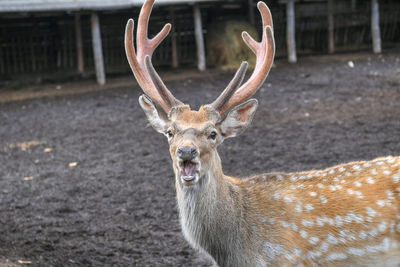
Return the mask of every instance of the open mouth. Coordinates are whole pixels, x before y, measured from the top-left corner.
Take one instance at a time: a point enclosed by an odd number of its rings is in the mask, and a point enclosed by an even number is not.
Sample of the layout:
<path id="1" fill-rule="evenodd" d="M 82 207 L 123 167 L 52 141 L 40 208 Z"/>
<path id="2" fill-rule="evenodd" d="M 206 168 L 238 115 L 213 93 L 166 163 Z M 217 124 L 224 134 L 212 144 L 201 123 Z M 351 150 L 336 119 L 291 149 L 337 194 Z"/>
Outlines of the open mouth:
<path id="1" fill-rule="evenodd" d="M 194 181 L 197 175 L 197 173 L 199 169 L 199 163 L 191 161 L 192 160 L 185 160 L 180 162 L 179 161 L 180 172 L 181 170 L 181 175 L 182 179 L 186 182 L 190 182 Z"/>

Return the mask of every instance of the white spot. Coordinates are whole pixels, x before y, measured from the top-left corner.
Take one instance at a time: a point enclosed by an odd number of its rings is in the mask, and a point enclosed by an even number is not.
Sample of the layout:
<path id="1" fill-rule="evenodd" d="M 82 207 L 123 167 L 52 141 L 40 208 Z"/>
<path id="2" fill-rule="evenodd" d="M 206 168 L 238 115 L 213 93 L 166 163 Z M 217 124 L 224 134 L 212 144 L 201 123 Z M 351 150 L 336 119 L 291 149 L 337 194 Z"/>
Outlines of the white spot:
<path id="1" fill-rule="evenodd" d="M 305 210 L 310 211 L 314 209 L 313 205 L 311 204 L 306 204 L 305 206 Z"/>
<path id="2" fill-rule="evenodd" d="M 337 216 L 335 217 L 336 225 L 337 227 L 341 227 L 343 224 L 343 218 L 341 216 Z"/>
<path id="3" fill-rule="evenodd" d="M 337 238 L 332 235 L 333 234 L 328 234 L 327 238 L 326 239 L 326 240 L 328 243 L 336 245 L 338 242 Z"/>
<path id="4" fill-rule="evenodd" d="M 355 241 L 356 241 L 356 237 L 353 235 L 351 234 L 347 236 L 347 238 L 350 242 Z"/>
<path id="5" fill-rule="evenodd" d="M 333 180 L 334 182 L 338 182 L 339 180 L 336 176 Z"/>
<path id="6" fill-rule="evenodd" d="M 309 192 L 310 196 L 314 197 L 318 194 L 315 192 L 310 192 L 310 194 Z"/>
<path id="7" fill-rule="evenodd" d="M 371 177 L 367 177 L 366 182 L 370 184 L 374 184 L 375 182 L 373 178 Z"/>
<path id="8" fill-rule="evenodd" d="M 367 168 L 370 167 L 371 167 L 371 163 L 369 162 L 367 162 L 362 165 Z"/>
<path id="9" fill-rule="evenodd" d="M 383 161 L 379 161 L 375 163 L 378 165 L 383 165 L 385 163 Z"/>
<path id="10" fill-rule="evenodd" d="M 362 249 L 356 248 L 348 248 L 348 253 L 354 255 L 359 256 L 363 256 L 365 253 L 366 252 Z"/>
<path id="11" fill-rule="evenodd" d="M 332 191 L 336 191 L 336 186 L 332 185 L 329 185 L 330 190 Z"/>
<path id="12" fill-rule="evenodd" d="M 336 188 L 340 190 L 343 188 L 341 185 L 336 185 Z"/>
<path id="13" fill-rule="evenodd" d="M 300 184 L 299 183 L 298 188 L 304 189 L 305 187 L 305 185 L 304 184 Z"/>
<path id="14" fill-rule="evenodd" d="M 329 255 L 326 258 L 327 261 L 340 260 L 346 259 L 347 257 L 348 256 L 344 253 L 333 253 Z"/>
<path id="15" fill-rule="evenodd" d="M 302 219 L 302 224 L 307 227 L 312 227 L 314 224 L 314 222 L 310 220 Z"/>
<path id="16" fill-rule="evenodd" d="M 267 222 L 266 221 L 266 219 L 262 216 L 260 216 L 258 217 L 260 222 L 263 223 Z"/>
<path id="17" fill-rule="evenodd" d="M 325 177 L 327 176 L 327 173 L 322 173 L 322 176 Z"/>
<path id="18" fill-rule="evenodd" d="M 387 196 L 389 199 L 393 198 L 394 195 L 392 191 L 388 190 L 384 191 L 386 192 Z"/>
<path id="19" fill-rule="evenodd" d="M 347 173 L 344 175 L 349 176 L 351 176 L 353 174 L 349 172 L 345 172 Z"/>
<path id="20" fill-rule="evenodd" d="M 362 170 L 361 169 L 361 166 L 359 165 L 356 165 L 352 166 L 353 170 L 358 171 Z"/>
<path id="21" fill-rule="evenodd" d="M 304 230 L 300 230 L 300 232 L 299 232 L 301 237 L 306 238 L 308 235 L 306 231 Z"/>
<path id="22" fill-rule="evenodd" d="M 288 260 L 292 260 L 294 256 L 292 256 L 294 255 L 290 253 L 286 253 L 285 256 L 286 259 Z"/>
<path id="23" fill-rule="evenodd" d="M 373 209 L 369 207 L 366 207 L 366 212 L 368 216 L 373 217 L 377 215 L 377 212 Z"/>
<path id="24" fill-rule="evenodd" d="M 299 213 L 302 212 L 302 208 L 300 204 L 296 204 L 295 207 L 295 211 Z"/>
<path id="25" fill-rule="evenodd" d="M 276 177 L 278 180 L 284 180 L 284 177 L 283 176 L 278 174 Z"/>
<path id="26" fill-rule="evenodd" d="M 340 172 L 344 172 L 346 169 L 343 167 L 341 167 L 341 169 L 340 167 L 338 171 Z"/>
<path id="27" fill-rule="evenodd" d="M 400 231 L 400 223 L 398 223 L 396 227 L 396 230 L 399 231 Z"/>
<path id="28" fill-rule="evenodd" d="M 329 172 L 329 174 L 334 174 L 335 172 L 334 168 L 333 170 L 332 168 Z"/>
<path id="29" fill-rule="evenodd" d="M 292 223 L 291 226 L 292 229 L 297 232 L 298 228 L 296 224 Z"/>
<path id="30" fill-rule="evenodd" d="M 275 193 L 274 192 L 273 197 L 275 200 L 279 199 L 280 195 L 279 193 Z"/>
<path id="31" fill-rule="evenodd" d="M 323 226 L 324 224 L 324 219 L 320 218 L 321 217 L 316 217 L 316 224 L 319 226 Z"/>
<path id="32" fill-rule="evenodd" d="M 357 181 L 355 181 L 354 184 L 356 187 L 361 187 L 362 186 L 361 182 Z"/>
<path id="33" fill-rule="evenodd" d="M 319 198 L 323 204 L 327 203 L 327 200 L 324 196 L 320 195 Z"/>
<path id="34" fill-rule="evenodd" d="M 309 242 L 310 244 L 314 244 L 313 245 L 318 243 L 319 239 L 318 237 L 312 236 L 314 237 L 310 237 Z"/>
<path id="35" fill-rule="evenodd" d="M 346 183 L 346 180 L 341 180 L 342 185 L 343 184 Z"/>
<path id="36" fill-rule="evenodd" d="M 379 174 L 378 173 L 376 169 L 372 169 L 371 172 L 371 174 L 375 175 Z"/>
<path id="37" fill-rule="evenodd" d="M 391 221 L 390 226 L 390 232 L 393 233 L 394 233 L 394 229 L 395 223 L 394 221 Z"/>
<path id="38" fill-rule="evenodd" d="M 345 222 L 350 223 L 353 221 L 357 223 L 361 223 L 364 222 L 364 219 L 362 215 L 357 215 L 353 212 L 349 211 L 351 212 L 348 212 L 345 218 Z"/>
<path id="39" fill-rule="evenodd" d="M 347 236 L 349 232 L 349 230 L 345 230 L 347 229 L 343 230 L 340 230 L 339 233 L 339 237 L 343 238 Z"/>
<path id="40" fill-rule="evenodd" d="M 394 174 L 392 177 L 394 181 L 394 182 L 398 183 L 400 179 L 400 175 L 398 174 Z"/>
<path id="41" fill-rule="evenodd" d="M 384 173 L 382 174 L 386 175 L 390 175 L 392 173 L 388 170 L 386 170 L 382 172 Z"/>
<path id="42" fill-rule="evenodd" d="M 384 238 L 381 244 L 376 245 L 372 246 L 373 245 L 364 247 L 369 252 L 373 252 L 371 253 L 382 251 L 388 251 L 390 247 L 390 243 L 389 238 Z"/>
<path id="43" fill-rule="evenodd" d="M 302 180 L 303 180 L 307 177 L 303 175 L 298 178 Z"/>
<path id="44" fill-rule="evenodd" d="M 355 192 L 351 189 L 347 189 L 347 193 L 351 195 L 355 194 L 353 193 Z"/>
<path id="45" fill-rule="evenodd" d="M 301 256 L 301 251 L 302 253 L 301 249 L 297 248 L 294 249 L 294 253 L 297 257 Z"/>
<path id="46" fill-rule="evenodd" d="M 393 157 L 389 157 L 387 160 L 388 163 L 394 163 L 395 162 L 395 158 Z"/>
<path id="47" fill-rule="evenodd" d="M 378 206 L 383 207 L 385 206 L 385 201 L 383 200 L 377 200 L 376 203 Z"/>
<path id="48" fill-rule="evenodd" d="M 294 201 L 289 197 L 287 196 L 284 196 L 283 199 L 284 201 L 290 203 Z"/>
<path id="49" fill-rule="evenodd" d="M 361 230 L 359 233 L 359 235 L 358 235 L 360 239 L 364 239 L 363 240 L 367 238 L 368 235 L 367 234 L 365 231 Z"/>
<path id="50" fill-rule="evenodd" d="M 377 236 L 378 232 L 377 229 L 374 228 L 372 229 L 367 233 L 372 237 L 373 237 Z"/>
<path id="51" fill-rule="evenodd" d="M 298 178 L 296 176 L 292 176 L 291 175 L 290 180 L 293 182 L 297 181 Z"/>
<path id="52" fill-rule="evenodd" d="M 308 258 L 313 259 L 321 256 L 323 254 L 319 251 L 309 251 L 306 256 L 305 258 Z"/>
<path id="53" fill-rule="evenodd" d="M 355 195 L 359 198 L 363 198 L 363 196 L 361 192 L 359 191 L 355 191 Z"/>
<path id="54" fill-rule="evenodd" d="M 293 190 L 297 189 L 296 188 L 296 186 L 294 185 L 290 185 L 290 189 Z"/>
<path id="55" fill-rule="evenodd" d="M 312 178 L 314 176 L 312 174 L 308 174 L 307 177 L 308 178 Z"/>
<path id="56" fill-rule="evenodd" d="M 329 247 L 329 244 L 327 242 L 323 241 L 320 246 L 320 250 L 324 252 L 327 252 Z"/>
<path id="57" fill-rule="evenodd" d="M 281 245 L 277 244 L 274 244 L 269 242 L 265 242 L 264 245 L 264 252 L 265 252 L 268 259 L 274 259 L 275 255 L 281 255 L 283 253 L 283 249 L 282 249 Z"/>
<path id="58" fill-rule="evenodd" d="M 324 186 L 322 183 L 318 183 L 317 186 L 319 188 L 323 188 Z"/>
<path id="59" fill-rule="evenodd" d="M 286 228 L 290 226 L 291 224 L 290 223 L 285 221 L 281 221 L 281 225 Z"/>
<path id="60" fill-rule="evenodd" d="M 381 232 L 385 232 L 387 227 L 387 222 L 383 221 L 378 225 L 378 231 Z"/>
<path id="61" fill-rule="evenodd" d="M 275 219 L 273 218 L 269 218 L 268 221 L 270 224 L 275 224 Z"/>

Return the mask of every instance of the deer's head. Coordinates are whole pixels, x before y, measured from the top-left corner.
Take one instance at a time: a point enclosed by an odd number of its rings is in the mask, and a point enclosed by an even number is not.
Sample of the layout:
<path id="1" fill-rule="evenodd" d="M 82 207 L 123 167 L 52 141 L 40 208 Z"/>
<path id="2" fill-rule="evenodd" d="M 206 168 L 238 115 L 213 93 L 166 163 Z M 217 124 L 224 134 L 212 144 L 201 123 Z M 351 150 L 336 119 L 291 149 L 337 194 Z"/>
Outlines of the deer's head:
<path id="1" fill-rule="evenodd" d="M 191 110 L 189 106 L 176 99 L 166 87 L 153 67 L 151 61 L 152 53 L 169 32 L 171 25 L 167 23 L 162 30 L 152 39 L 147 38 L 148 21 L 154 0 L 146 0 L 139 15 L 137 34 L 137 53 L 133 46 L 133 20 L 128 21 L 125 34 L 125 48 L 128 60 L 134 74 L 145 94 L 139 97 L 139 102 L 153 128 L 167 137 L 170 147 L 170 152 L 173 163 L 174 170 L 182 185 L 189 186 L 196 184 L 209 170 L 218 158 L 216 148 L 226 138 L 237 136 L 245 130 L 251 122 L 257 108 L 257 99 L 247 99 L 255 93 L 264 81 L 272 65 L 275 49 L 272 26 L 272 19 L 268 7 L 262 2 L 258 2 L 258 8 L 262 16 L 263 24 L 263 34 L 261 42 L 257 42 L 245 32 L 242 35 L 244 41 L 256 55 L 256 66 L 249 80 L 242 84 L 247 67 L 247 62 L 243 62 L 232 80 L 224 91 L 213 103 L 204 105 L 197 111 Z"/>

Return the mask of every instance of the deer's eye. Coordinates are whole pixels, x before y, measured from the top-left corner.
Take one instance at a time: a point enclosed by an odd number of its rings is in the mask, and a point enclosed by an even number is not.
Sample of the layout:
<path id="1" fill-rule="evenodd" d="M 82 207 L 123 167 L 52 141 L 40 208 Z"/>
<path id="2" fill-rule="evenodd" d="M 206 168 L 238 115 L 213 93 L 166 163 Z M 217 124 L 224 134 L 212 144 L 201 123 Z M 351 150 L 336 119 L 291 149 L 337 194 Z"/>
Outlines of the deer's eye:
<path id="1" fill-rule="evenodd" d="M 208 139 L 215 140 L 217 136 L 217 133 L 214 131 L 213 131 L 209 134 Z"/>
<path id="2" fill-rule="evenodd" d="M 174 137 L 174 135 L 172 131 L 170 130 L 168 130 L 167 133 L 167 137 L 170 139 Z"/>

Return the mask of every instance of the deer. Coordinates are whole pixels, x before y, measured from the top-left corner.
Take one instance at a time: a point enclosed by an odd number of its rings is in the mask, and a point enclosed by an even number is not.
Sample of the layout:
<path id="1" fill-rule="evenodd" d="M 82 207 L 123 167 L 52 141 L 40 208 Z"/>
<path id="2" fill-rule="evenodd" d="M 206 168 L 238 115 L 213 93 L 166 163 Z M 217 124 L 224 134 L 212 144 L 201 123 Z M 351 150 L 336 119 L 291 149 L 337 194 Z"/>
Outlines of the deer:
<path id="1" fill-rule="evenodd" d="M 243 82 L 247 68 L 247 62 L 243 62 L 228 85 L 213 103 L 201 106 L 198 110 L 191 110 L 190 106 L 180 101 L 169 91 L 152 65 L 151 58 L 154 51 L 170 31 L 171 25 L 167 23 L 155 37 L 148 39 L 148 23 L 154 0 L 145 0 L 139 15 L 135 51 L 133 36 L 134 21 L 128 20 L 125 31 L 125 50 L 129 64 L 138 83 L 144 92 L 139 98 L 139 103 L 152 127 L 167 138 L 175 179 L 176 196 L 183 235 L 192 247 L 210 257 L 216 266 L 258 266 L 397 266 L 400 261 L 400 213 L 399 209 L 400 187 L 400 156 L 381 157 L 368 161 L 359 161 L 342 164 L 325 169 L 289 173 L 283 172 L 266 173 L 239 178 L 224 174 L 217 148 L 224 140 L 240 134 L 251 124 L 259 102 L 251 97 L 264 82 L 273 64 L 275 49 L 272 16 L 265 2 L 258 2 L 257 6 L 262 18 L 262 37 L 259 43 L 246 32 L 241 33 L 243 40 L 256 56 L 255 68 L 247 81 Z"/>

